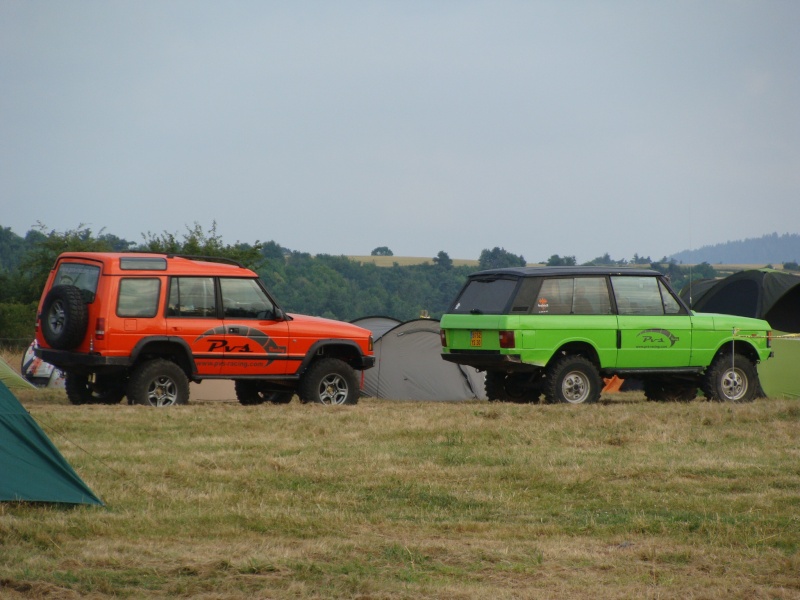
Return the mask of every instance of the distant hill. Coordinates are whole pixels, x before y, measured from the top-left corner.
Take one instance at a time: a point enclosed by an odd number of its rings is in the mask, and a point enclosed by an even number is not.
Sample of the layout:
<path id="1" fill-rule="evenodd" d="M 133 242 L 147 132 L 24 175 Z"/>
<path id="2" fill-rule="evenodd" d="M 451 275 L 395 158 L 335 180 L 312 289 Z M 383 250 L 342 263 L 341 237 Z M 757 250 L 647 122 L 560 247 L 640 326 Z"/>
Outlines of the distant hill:
<path id="1" fill-rule="evenodd" d="M 674 254 L 670 257 L 679 263 L 690 264 L 698 264 L 704 262 L 711 264 L 771 264 L 778 266 L 786 262 L 800 262 L 800 234 L 787 234 L 779 235 L 775 233 L 758 238 L 751 238 L 709 246 L 705 246 L 695 250 L 687 250 Z"/>

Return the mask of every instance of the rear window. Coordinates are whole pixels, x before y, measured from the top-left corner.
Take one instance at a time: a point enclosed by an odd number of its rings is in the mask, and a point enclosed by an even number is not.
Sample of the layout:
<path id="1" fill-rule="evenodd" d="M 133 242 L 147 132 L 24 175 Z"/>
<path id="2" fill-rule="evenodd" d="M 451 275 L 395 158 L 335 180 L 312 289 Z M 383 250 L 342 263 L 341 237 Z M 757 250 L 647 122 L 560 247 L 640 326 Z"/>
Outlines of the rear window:
<path id="1" fill-rule="evenodd" d="M 519 279 L 498 278 L 496 279 L 473 279 L 469 281 L 450 309 L 450 313 L 455 314 L 504 314 L 513 297 Z"/>
<path id="2" fill-rule="evenodd" d="M 100 270 L 99 266 L 78 263 L 62 262 L 59 266 L 52 284 L 52 286 L 63 285 L 69 285 L 77 287 L 81 290 L 84 300 L 90 303 L 94 301 L 99 279 Z"/>

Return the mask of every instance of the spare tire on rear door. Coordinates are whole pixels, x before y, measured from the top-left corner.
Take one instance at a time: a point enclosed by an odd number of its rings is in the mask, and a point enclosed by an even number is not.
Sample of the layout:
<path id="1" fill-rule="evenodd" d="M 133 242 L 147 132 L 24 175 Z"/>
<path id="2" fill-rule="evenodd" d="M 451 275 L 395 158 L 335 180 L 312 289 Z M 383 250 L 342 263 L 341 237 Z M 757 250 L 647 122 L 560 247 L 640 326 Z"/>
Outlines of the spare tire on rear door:
<path id="1" fill-rule="evenodd" d="M 60 285 L 52 288 L 46 296 L 42 307 L 41 322 L 43 337 L 52 348 L 63 350 L 71 349 L 81 344 L 86 332 L 88 321 L 88 308 L 78 287 L 70 285 Z"/>

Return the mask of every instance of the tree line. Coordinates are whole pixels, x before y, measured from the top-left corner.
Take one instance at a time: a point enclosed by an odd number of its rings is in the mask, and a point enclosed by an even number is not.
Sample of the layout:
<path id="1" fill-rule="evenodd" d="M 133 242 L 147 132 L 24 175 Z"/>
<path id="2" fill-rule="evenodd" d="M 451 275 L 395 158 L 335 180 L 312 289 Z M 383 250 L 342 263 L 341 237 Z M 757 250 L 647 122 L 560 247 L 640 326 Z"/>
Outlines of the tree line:
<path id="1" fill-rule="evenodd" d="M 217 233 L 215 222 L 207 232 L 196 223 L 180 235 L 168 232 L 143 234 L 141 242 L 135 243 L 101 231 L 96 234 L 84 226 L 62 232 L 51 230 L 40 224 L 22 237 L 0 225 L 0 344 L 25 346 L 33 339 L 36 307 L 50 269 L 61 251 L 106 251 L 129 252 L 143 251 L 232 258 L 257 272 L 281 307 L 288 311 L 348 321 L 367 316 L 387 316 L 403 321 L 425 314 L 439 319 L 457 294 L 469 274 L 481 269 L 526 266 L 525 258 L 498 247 L 482 250 L 476 266 L 455 266 L 447 253 L 442 250 L 426 264 L 384 267 L 353 261 L 346 257 L 323 254 L 314 255 L 281 247 L 273 241 L 265 242 L 226 244 Z M 668 275 L 676 289 L 680 289 L 690 275 L 689 269 L 670 261 L 652 262 L 649 257 L 634 256 L 632 260 L 615 261 L 606 254 L 586 264 L 648 265 Z M 574 257 L 553 256 L 541 262 L 552 266 L 576 264 Z M 714 277 L 716 272 L 708 265 L 699 265 L 691 274 L 691 278 Z M 385 246 L 374 249 L 373 255 L 392 256 L 391 250 Z"/>

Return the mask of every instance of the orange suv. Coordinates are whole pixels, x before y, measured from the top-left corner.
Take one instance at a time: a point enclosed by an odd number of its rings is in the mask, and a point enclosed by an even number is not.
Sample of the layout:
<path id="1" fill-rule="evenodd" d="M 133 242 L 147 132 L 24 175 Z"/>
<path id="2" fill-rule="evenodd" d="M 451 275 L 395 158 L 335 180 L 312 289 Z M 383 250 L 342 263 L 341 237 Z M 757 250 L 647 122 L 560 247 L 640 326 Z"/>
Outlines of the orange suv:
<path id="1" fill-rule="evenodd" d="M 36 337 L 38 344 L 36 355 L 64 371 L 67 396 L 73 404 L 97 403 L 115 404 L 127 395 L 129 403 L 156 406 L 182 405 L 189 401 L 189 381 L 199 382 L 205 379 L 232 379 L 241 404 L 288 403 L 296 393 L 301 401 L 328 404 L 355 404 L 359 398 L 361 378 L 356 373 L 374 366 L 373 341 L 369 331 L 348 323 L 284 312 L 278 307 L 254 272 L 228 259 L 156 254 L 72 252 L 60 255 L 50 273 L 38 307 Z"/>

